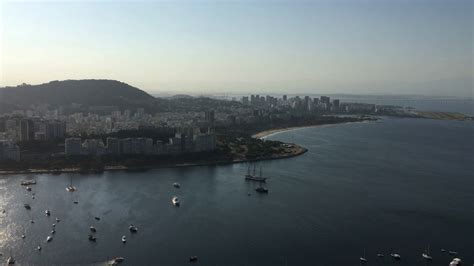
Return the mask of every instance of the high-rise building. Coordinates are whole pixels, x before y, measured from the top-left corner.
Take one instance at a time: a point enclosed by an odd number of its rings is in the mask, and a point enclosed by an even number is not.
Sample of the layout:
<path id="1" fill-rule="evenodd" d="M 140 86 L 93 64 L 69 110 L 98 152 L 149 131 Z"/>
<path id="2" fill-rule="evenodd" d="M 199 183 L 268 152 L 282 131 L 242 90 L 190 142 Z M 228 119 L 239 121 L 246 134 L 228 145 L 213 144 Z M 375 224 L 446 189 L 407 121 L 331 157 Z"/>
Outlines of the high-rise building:
<path id="1" fill-rule="evenodd" d="M 322 104 L 326 104 L 328 107 L 330 104 L 330 97 L 326 96 L 322 96 L 320 97 L 320 101 Z"/>
<path id="2" fill-rule="evenodd" d="M 244 96 L 243 98 L 242 96 L 242 104 L 245 105 L 249 105 L 249 97 L 248 96 Z"/>
<path id="3" fill-rule="evenodd" d="M 205 121 L 209 123 L 212 127 L 214 125 L 215 119 L 215 114 L 214 110 L 209 110 L 211 111 L 206 111 L 205 114 Z"/>
<path id="4" fill-rule="evenodd" d="M 24 119 L 20 121 L 20 141 L 27 141 L 34 140 L 35 132 L 34 127 L 34 123 L 32 120 L 26 119 Z"/>

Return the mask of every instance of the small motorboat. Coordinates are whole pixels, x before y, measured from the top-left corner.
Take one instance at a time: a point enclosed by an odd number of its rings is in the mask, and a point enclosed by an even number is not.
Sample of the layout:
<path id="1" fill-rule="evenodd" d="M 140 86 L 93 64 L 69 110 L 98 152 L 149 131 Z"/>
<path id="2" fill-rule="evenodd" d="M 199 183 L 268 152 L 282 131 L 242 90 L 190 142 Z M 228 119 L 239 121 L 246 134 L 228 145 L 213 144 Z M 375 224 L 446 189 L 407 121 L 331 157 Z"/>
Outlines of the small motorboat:
<path id="1" fill-rule="evenodd" d="M 137 233 L 138 231 L 138 227 L 137 227 L 132 224 L 129 226 L 129 230 L 133 233 Z"/>
<path id="2" fill-rule="evenodd" d="M 124 234 L 121 239 L 123 243 L 126 243 L 126 237 Z"/>
<path id="3" fill-rule="evenodd" d="M 26 189 L 27 191 L 31 191 L 32 190 L 31 187 L 27 186 Z"/>
<path id="4" fill-rule="evenodd" d="M 422 253 L 422 257 L 427 260 L 432 260 L 432 258 L 429 254 L 425 253 Z"/>
<path id="5" fill-rule="evenodd" d="M 446 252 L 446 249 L 442 249 L 444 248 L 440 249 L 441 252 Z"/>
<path id="6" fill-rule="evenodd" d="M 51 234 L 55 234 L 56 231 L 53 229 L 51 232 Z"/>
<path id="7" fill-rule="evenodd" d="M 56 217 L 55 219 L 58 224 L 60 221 L 60 219 Z"/>
<path id="8" fill-rule="evenodd" d="M 380 257 L 384 257 L 384 254 L 379 253 L 378 252 L 377 257 L 382 258 Z"/>
<path id="9" fill-rule="evenodd" d="M 7 262 L 6 260 L 7 265 L 15 264 L 15 262 L 14 258 L 10 256 L 7 260 Z"/>
<path id="10" fill-rule="evenodd" d="M 53 237 L 49 235 L 48 237 L 47 235 L 46 242 L 48 242 L 52 241 Z"/>
<path id="11" fill-rule="evenodd" d="M 174 185 L 173 186 L 176 188 L 180 188 L 180 184 L 176 182 L 172 184 Z"/>
<path id="12" fill-rule="evenodd" d="M 397 260 L 400 260 L 401 258 L 401 256 L 400 255 L 396 253 L 393 253 L 389 255 L 391 256 L 391 257 Z"/>
<path id="13" fill-rule="evenodd" d="M 28 210 L 32 209 L 30 208 L 32 207 L 28 204 L 24 204 L 24 207 Z"/>
<path id="14" fill-rule="evenodd" d="M 189 259 L 190 262 L 196 262 L 198 259 L 198 257 L 196 256 L 191 256 Z"/>
<path id="15" fill-rule="evenodd" d="M 462 263 L 461 259 L 457 258 L 455 258 L 450 262 L 449 266 L 458 266 L 462 264 Z"/>
<path id="16" fill-rule="evenodd" d="M 366 263 L 367 261 L 367 259 L 363 257 L 361 257 L 359 258 L 361 263 Z"/>
<path id="17" fill-rule="evenodd" d="M 50 214 L 51 214 L 49 210 L 45 210 L 45 214 L 48 216 L 50 216 Z"/>
<path id="18" fill-rule="evenodd" d="M 34 220 L 32 219 L 31 218 L 30 223 L 34 223 Z"/>
<path id="19" fill-rule="evenodd" d="M 456 255 L 459 254 L 455 251 L 449 251 L 447 252 L 451 255 Z"/>
<path id="20" fill-rule="evenodd" d="M 124 258 L 122 257 L 117 257 L 115 258 L 110 261 L 110 265 L 117 265 L 123 262 L 124 260 Z"/>
<path id="21" fill-rule="evenodd" d="M 179 197 L 174 196 L 172 199 L 172 204 L 175 206 L 180 206 L 180 202 L 178 198 Z"/>
<path id="22" fill-rule="evenodd" d="M 96 241 L 96 237 L 92 235 L 88 235 L 88 240 L 90 241 L 94 241 L 95 242 Z"/>
<path id="23" fill-rule="evenodd" d="M 22 180 L 20 184 L 24 186 L 28 186 L 37 184 L 36 183 L 36 180 L 24 180 L 23 182 Z"/>
<path id="24" fill-rule="evenodd" d="M 22 233 L 21 238 L 24 239 L 25 237 L 24 233 L 23 235 Z"/>
<path id="25" fill-rule="evenodd" d="M 100 217 L 96 217 L 98 216 L 94 217 L 95 220 L 99 221 L 100 219 Z"/>
<path id="26" fill-rule="evenodd" d="M 255 189 L 258 193 L 268 193 L 268 189 L 263 187 L 264 186 L 259 186 L 259 187 Z"/>
<path id="27" fill-rule="evenodd" d="M 40 245 L 38 245 L 37 248 L 38 252 L 39 251 L 42 249 Z"/>
<path id="28" fill-rule="evenodd" d="M 52 225 L 53 229 L 56 225 L 57 224 L 53 223 Z"/>
<path id="29" fill-rule="evenodd" d="M 89 227 L 90 231 L 95 233 L 97 231 L 95 227 L 91 226 Z"/>
<path id="30" fill-rule="evenodd" d="M 70 186 L 66 187 L 66 189 L 68 192 L 72 192 L 76 191 L 76 188 L 73 186 Z"/>

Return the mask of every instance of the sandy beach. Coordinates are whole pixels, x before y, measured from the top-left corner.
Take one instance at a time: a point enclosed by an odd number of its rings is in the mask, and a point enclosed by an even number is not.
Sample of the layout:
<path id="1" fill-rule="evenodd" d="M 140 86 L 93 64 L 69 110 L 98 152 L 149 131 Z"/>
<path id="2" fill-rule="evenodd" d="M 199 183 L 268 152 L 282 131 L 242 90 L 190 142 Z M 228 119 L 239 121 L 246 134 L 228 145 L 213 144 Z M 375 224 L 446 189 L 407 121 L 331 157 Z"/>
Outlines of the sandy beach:
<path id="1" fill-rule="evenodd" d="M 345 124 L 356 123 L 360 123 L 371 122 L 367 120 L 364 121 L 350 122 L 341 123 L 327 124 L 311 125 L 307 126 L 291 127 L 275 129 L 272 129 L 259 132 L 251 136 L 254 138 L 262 139 L 271 136 L 275 135 L 275 134 L 287 131 L 298 129 L 310 128 L 317 127 L 321 127 L 328 126 Z"/>

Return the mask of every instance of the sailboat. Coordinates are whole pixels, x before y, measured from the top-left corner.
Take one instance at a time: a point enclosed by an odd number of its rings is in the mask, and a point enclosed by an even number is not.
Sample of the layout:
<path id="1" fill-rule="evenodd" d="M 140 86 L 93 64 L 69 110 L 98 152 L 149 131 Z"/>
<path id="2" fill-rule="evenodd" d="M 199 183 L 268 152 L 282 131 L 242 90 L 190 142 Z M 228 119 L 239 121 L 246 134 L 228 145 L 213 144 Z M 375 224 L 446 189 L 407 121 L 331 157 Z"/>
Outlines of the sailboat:
<path id="1" fill-rule="evenodd" d="M 431 262 L 432 258 L 430 255 L 430 248 L 428 245 L 428 249 L 424 251 L 426 252 L 422 253 L 422 257 L 427 260 L 430 260 Z"/>
<path id="2" fill-rule="evenodd" d="M 76 189 L 72 184 L 72 177 L 70 177 L 70 186 L 66 187 L 66 189 L 68 192 L 72 192 L 76 191 Z"/>
<path id="3" fill-rule="evenodd" d="M 249 165 L 248 171 L 245 177 L 245 180 L 249 181 L 253 181 L 266 182 L 266 178 L 264 176 L 263 178 L 262 169 L 260 166 L 260 175 L 257 176 L 255 172 L 255 166 L 254 164 L 253 174 L 250 174 L 250 167 Z"/>
<path id="4" fill-rule="evenodd" d="M 361 263 L 362 265 L 362 263 L 366 263 L 367 261 L 367 259 L 365 257 L 365 248 L 364 250 L 364 256 L 362 256 L 359 258 Z"/>

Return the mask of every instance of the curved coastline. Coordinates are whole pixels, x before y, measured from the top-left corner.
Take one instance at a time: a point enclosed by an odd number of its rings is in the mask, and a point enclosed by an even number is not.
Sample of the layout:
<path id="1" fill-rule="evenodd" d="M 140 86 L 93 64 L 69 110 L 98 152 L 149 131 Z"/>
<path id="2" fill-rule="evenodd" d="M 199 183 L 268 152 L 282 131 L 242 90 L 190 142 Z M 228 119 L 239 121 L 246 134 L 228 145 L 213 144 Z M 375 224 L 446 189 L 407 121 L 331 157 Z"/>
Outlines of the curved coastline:
<path id="1" fill-rule="evenodd" d="M 241 158 L 230 160 L 187 163 L 179 163 L 164 165 L 153 165 L 138 167 L 128 167 L 123 165 L 105 166 L 100 170 L 92 170 L 85 173 L 99 173 L 107 171 L 127 171 L 148 170 L 166 168 L 191 167 L 198 166 L 225 165 L 237 163 L 243 163 L 260 161 L 284 159 L 299 156 L 309 151 L 305 148 L 293 143 L 286 143 L 290 151 L 283 154 L 271 154 L 273 155 L 258 158 L 248 159 Z M 0 170 L 0 175 L 29 174 L 50 174 L 73 173 L 81 173 L 85 171 L 79 168 L 65 168 L 63 169 L 37 169 L 15 170 Z M 283 132 L 300 129 L 335 125 L 370 122 L 368 119 L 364 121 L 351 122 L 328 124 L 324 124 L 304 126 L 280 128 L 265 130 L 252 135 L 253 138 L 264 139 L 267 137 L 275 135 Z"/>
<path id="2" fill-rule="evenodd" d="M 333 126 L 337 125 L 346 124 L 360 123 L 364 123 L 371 122 L 368 120 L 364 120 L 366 121 L 348 122 L 342 123 L 326 124 L 312 125 L 306 126 L 290 127 L 273 129 L 265 130 L 252 135 L 253 138 L 264 139 L 271 136 L 284 132 L 300 129 L 310 128 L 321 127 Z"/>

